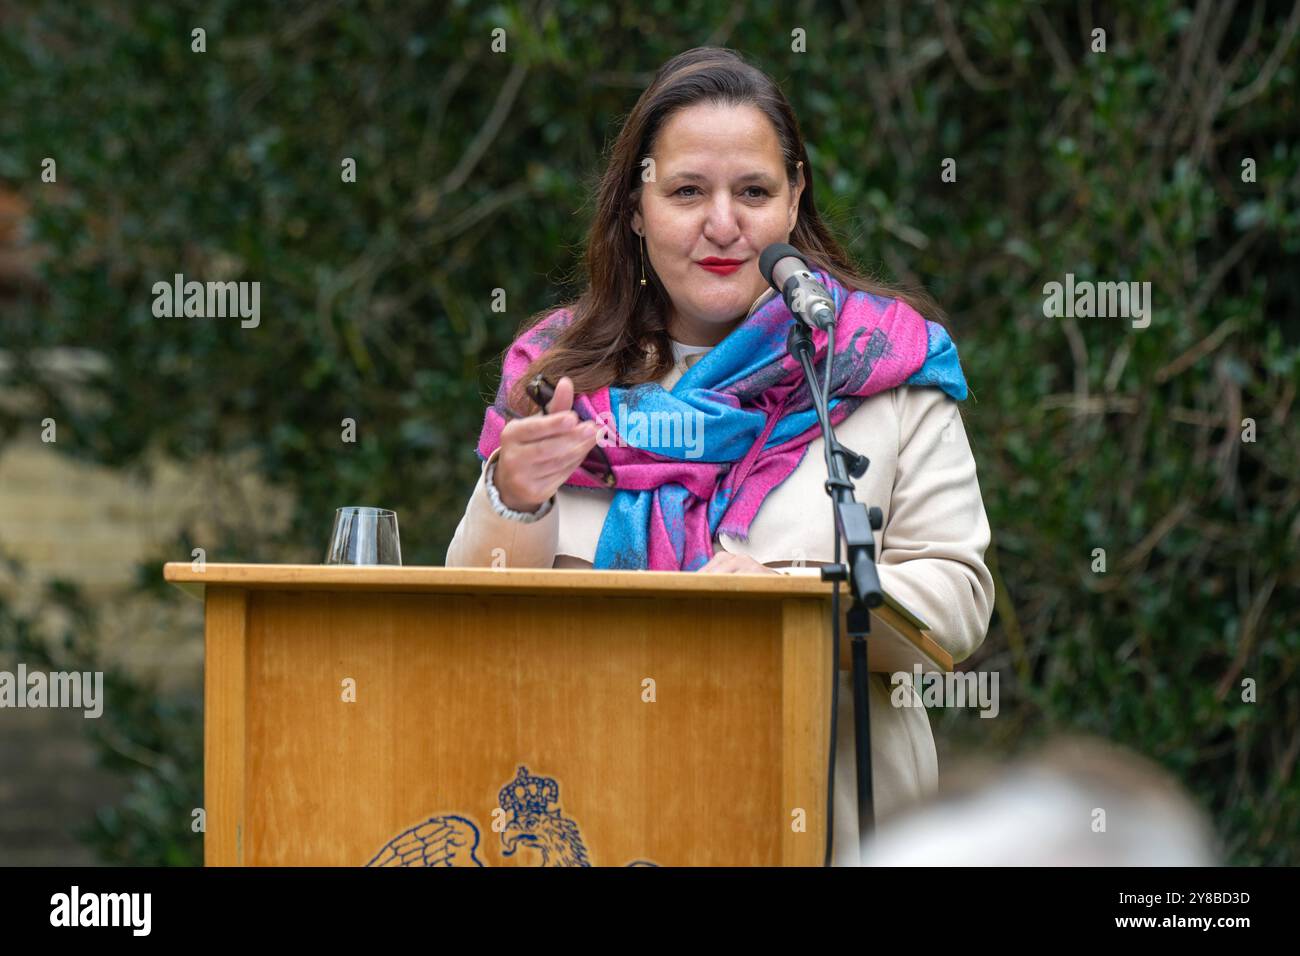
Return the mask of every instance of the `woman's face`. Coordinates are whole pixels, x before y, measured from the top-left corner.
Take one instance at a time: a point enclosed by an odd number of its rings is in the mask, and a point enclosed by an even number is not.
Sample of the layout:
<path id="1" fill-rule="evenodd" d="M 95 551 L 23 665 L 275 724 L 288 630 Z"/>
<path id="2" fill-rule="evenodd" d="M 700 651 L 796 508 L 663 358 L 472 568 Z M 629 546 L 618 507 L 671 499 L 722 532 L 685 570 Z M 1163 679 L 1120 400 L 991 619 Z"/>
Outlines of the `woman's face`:
<path id="1" fill-rule="evenodd" d="M 662 126 L 653 154 L 654 181 L 645 182 L 632 225 L 644 238 L 646 254 L 671 299 L 670 336 L 688 345 L 715 345 L 743 320 L 754 301 L 768 286 L 759 271 L 758 256 L 770 243 L 787 242 L 796 222 L 798 205 L 804 182 L 801 169 L 795 189 L 789 187 L 775 130 L 762 112 L 752 105 L 697 104 L 678 111 Z M 739 261 L 735 269 L 707 269 L 700 263 L 711 258 Z"/>

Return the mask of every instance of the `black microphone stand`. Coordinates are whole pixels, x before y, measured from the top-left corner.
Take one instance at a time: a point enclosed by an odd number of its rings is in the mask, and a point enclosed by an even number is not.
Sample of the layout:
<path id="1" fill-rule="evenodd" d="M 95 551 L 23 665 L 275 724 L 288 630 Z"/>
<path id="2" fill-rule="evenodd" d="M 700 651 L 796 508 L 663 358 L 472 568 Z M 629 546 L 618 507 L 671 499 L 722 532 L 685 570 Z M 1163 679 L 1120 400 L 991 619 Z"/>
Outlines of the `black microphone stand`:
<path id="1" fill-rule="evenodd" d="M 820 390 L 816 383 L 811 335 L 807 326 L 796 318 L 788 334 L 787 351 L 801 364 L 822 431 L 828 475 L 825 488 L 832 501 L 834 518 L 834 563 L 821 568 L 821 580 L 834 582 L 831 607 L 833 640 L 831 716 L 828 767 L 827 822 L 825 866 L 832 865 L 834 821 L 834 785 L 838 707 L 838 678 L 840 647 L 839 622 L 839 582 L 848 580 L 852 602 L 846 617 L 851 642 L 859 847 L 859 858 L 874 827 L 866 638 L 870 631 L 870 607 L 880 606 L 884 599 L 876 569 L 873 531 L 882 528 L 883 516 L 879 507 L 868 508 L 855 500 L 852 480 L 865 474 L 870 460 L 837 441 L 830 423 L 829 398 L 834 350 L 835 328 L 829 325 L 824 384 Z M 846 548 L 847 563 L 840 563 L 842 541 Z"/>

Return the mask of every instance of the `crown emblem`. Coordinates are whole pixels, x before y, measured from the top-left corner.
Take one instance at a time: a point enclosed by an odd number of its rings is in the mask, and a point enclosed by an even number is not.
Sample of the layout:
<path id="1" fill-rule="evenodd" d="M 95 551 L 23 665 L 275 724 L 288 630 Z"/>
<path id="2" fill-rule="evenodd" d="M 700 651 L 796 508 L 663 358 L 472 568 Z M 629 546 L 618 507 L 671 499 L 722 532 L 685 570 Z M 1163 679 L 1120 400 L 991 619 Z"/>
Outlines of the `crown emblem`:
<path id="1" fill-rule="evenodd" d="M 520 765 L 515 778 L 499 791 L 499 803 L 503 810 L 529 814 L 557 813 L 559 804 L 559 787 L 554 778 L 538 777 L 528 773 L 526 766 Z"/>

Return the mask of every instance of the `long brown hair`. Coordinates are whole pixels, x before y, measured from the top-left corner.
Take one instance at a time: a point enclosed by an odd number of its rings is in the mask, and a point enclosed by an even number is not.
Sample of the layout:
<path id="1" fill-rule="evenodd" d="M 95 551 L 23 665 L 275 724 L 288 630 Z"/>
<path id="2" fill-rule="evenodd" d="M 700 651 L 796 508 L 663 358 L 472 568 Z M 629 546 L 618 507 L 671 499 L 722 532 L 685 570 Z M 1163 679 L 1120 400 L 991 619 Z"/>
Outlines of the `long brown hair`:
<path id="1" fill-rule="evenodd" d="M 520 329 L 520 336 L 558 309 L 570 309 L 574 319 L 517 382 L 507 399 L 512 409 L 523 414 L 532 407 L 522 389 L 528 379 L 540 372 L 556 383 L 563 374 L 572 378 L 576 395 L 614 384 L 632 385 L 658 381 L 671 370 L 672 357 L 667 326 L 671 301 L 647 260 L 645 287 L 639 284 L 640 243 L 630 224 L 640 195 L 642 158 L 651 155 L 660 129 L 675 112 L 700 102 L 729 105 L 754 105 L 766 115 L 777 132 L 790 189 L 796 186 L 800 161 L 805 177 L 797 221 L 789 240 L 814 267 L 828 273 L 848 288 L 900 299 L 928 318 L 943 321 L 939 306 L 922 290 L 890 285 L 859 273 L 823 221 L 814 201 L 816 179 L 794 111 L 778 85 L 734 50 L 700 46 L 677 55 L 662 66 L 634 106 L 615 141 L 599 185 L 597 205 L 586 241 L 585 263 L 588 285 L 577 300 L 533 314 Z"/>

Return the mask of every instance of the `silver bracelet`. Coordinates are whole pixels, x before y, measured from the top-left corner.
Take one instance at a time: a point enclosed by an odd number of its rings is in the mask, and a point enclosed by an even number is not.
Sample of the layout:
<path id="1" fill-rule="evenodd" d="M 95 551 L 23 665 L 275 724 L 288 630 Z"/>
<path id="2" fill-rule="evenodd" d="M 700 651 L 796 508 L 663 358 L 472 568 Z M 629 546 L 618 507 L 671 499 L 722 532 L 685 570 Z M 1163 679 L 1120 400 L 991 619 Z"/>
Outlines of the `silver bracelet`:
<path id="1" fill-rule="evenodd" d="M 534 512 L 525 512 L 513 510 L 505 506 L 494 483 L 495 461 L 487 466 L 485 477 L 485 486 L 493 509 L 495 513 L 505 518 L 526 523 L 531 523 L 539 520 L 547 515 L 554 505 L 555 497 L 553 496 L 545 502 Z"/>

